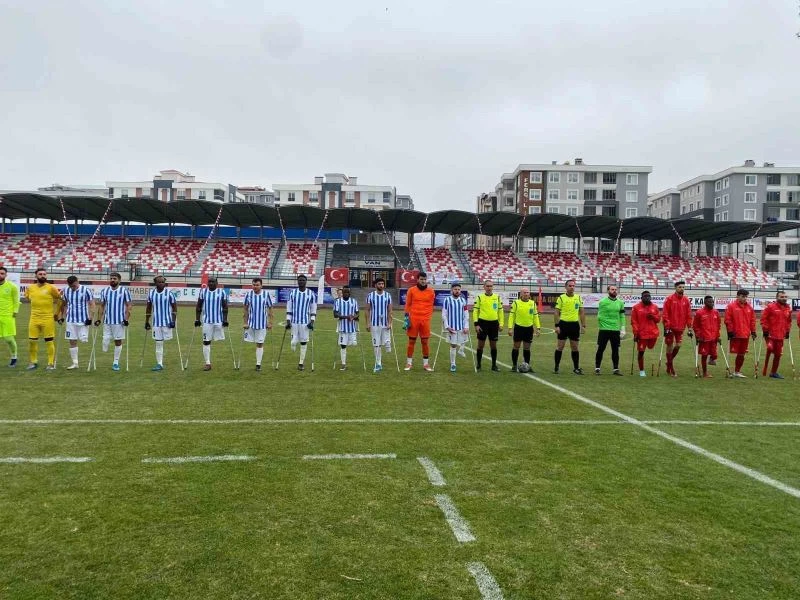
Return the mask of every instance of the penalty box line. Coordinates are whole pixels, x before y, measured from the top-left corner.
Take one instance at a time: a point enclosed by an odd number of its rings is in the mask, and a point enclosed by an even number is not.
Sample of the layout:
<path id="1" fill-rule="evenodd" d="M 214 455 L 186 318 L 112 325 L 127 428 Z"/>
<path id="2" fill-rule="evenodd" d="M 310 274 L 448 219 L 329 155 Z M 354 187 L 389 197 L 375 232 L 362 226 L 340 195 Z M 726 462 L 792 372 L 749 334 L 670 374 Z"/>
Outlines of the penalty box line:
<path id="1" fill-rule="evenodd" d="M 773 488 L 800 499 L 800 489 L 788 485 L 761 472 L 731 460 L 721 455 L 705 449 L 684 439 L 668 433 L 649 424 L 561 386 L 526 372 L 524 375 L 534 381 L 559 392 L 596 409 L 673 443 L 678 446 L 697 454 Z M 497 361 L 502 367 L 511 368 L 509 364 Z M 445 339 L 445 337 L 433 332 L 435 336 Z M 473 348 L 468 348 L 471 352 Z"/>

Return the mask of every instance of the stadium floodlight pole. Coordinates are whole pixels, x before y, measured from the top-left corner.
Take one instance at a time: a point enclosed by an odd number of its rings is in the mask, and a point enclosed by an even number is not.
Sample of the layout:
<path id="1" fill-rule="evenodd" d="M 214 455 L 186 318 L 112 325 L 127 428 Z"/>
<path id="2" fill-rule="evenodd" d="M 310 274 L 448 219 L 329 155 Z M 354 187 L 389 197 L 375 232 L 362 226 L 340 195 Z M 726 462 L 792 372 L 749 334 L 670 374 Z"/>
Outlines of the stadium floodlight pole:
<path id="1" fill-rule="evenodd" d="M 660 371 L 662 363 L 663 353 L 665 345 L 665 336 L 662 336 L 662 342 L 661 347 L 659 353 L 658 366 L 656 372 L 656 377 L 660 377 Z"/>
<path id="2" fill-rule="evenodd" d="M 189 363 L 191 351 L 194 342 L 195 336 L 196 330 L 197 332 L 197 327 L 193 327 L 189 345 L 187 351 L 187 355 L 185 363 L 182 370 L 188 370 Z"/>
<path id="3" fill-rule="evenodd" d="M 720 339 L 719 343 L 720 347 L 726 367 L 726 378 L 731 378 L 733 377 L 732 373 L 730 369 L 730 364 L 726 353 L 724 347 Z"/>
<path id="4" fill-rule="evenodd" d="M 283 349 L 288 329 L 284 328 L 284 332 L 282 338 L 276 362 L 274 364 L 274 369 L 277 370 L 279 369 L 279 364 Z"/>

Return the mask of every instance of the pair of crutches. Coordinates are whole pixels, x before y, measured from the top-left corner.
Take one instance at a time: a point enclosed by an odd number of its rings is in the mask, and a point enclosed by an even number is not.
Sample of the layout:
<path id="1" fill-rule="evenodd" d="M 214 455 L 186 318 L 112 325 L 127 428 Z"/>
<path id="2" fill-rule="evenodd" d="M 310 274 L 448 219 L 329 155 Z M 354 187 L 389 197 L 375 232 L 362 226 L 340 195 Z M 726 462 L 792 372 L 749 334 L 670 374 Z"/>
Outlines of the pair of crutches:
<path id="1" fill-rule="evenodd" d="M 447 330 L 443 330 L 441 334 L 438 336 L 439 340 L 437 344 L 437 349 L 435 354 L 433 363 L 432 367 L 435 372 L 436 365 L 438 358 L 439 353 L 442 342 L 445 338 L 448 333 Z M 467 331 L 467 335 L 468 339 L 467 342 L 469 345 L 470 350 L 474 358 L 475 353 L 473 348 L 471 335 L 469 331 Z M 472 360 L 473 366 L 474 371 L 477 372 L 477 366 L 474 359 Z"/>
<path id="2" fill-rule="evenodd" d="M 365 356 L 363 351 L 363 347 L 361 342 L 360 331 L 360 327 L 358 323 L 356 325 L 356 336 L 357 346 L 359 347 L 360 353 L 362 360 L 362 364 L 364 372 L 366 372 L 366 367 Z M 333 364 L 333 368 L 335 371 L 337 363 L 336 359 L 334 359 Z M 337 343 L 337 348 L 339 345 Z"/>
<path id="3" fill-rule="evenodd" d="M 274 366 L 275 371 L 279 369 L 279 365 L 285 343 L 286 335 L 290 328 L 285 327 L 284 332 L 280 346 L 277 359 Z M 309 342 L 311 353 L 311 369 L 312 373 L 315 369 L 314 356 L 314 328 L 309 331 Z"/>

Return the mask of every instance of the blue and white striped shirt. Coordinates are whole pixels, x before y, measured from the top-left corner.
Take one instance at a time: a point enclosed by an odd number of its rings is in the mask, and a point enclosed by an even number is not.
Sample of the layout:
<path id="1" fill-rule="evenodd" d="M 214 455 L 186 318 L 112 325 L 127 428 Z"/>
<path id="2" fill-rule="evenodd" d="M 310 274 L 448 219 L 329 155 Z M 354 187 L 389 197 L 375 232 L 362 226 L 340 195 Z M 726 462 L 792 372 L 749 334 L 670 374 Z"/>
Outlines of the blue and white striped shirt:
<path id="1" fill-rule="evenodd" d="M 156 289 L 150 290 L 148 297 L 148 302 L 152 304 L 152 315 L 153 321 L 152 325 L 156 327 L 168 327 L 172 321 L 172 308 L 176 302 L 174 295 L 166 288 L 160 292 Z"/>
<path id="2" fill-rule="evenodd" d="M 131 303 L 131 297 L 128 288 L 120 285 L 115 289 L 109 286 L 101 291 L 100 301 L 104 308 L 104 324 L 113 325 L 121 325 L 126 318 L 126 304 Z"/>
<path id="3" fill-rule="evenodd" d="M 340 317 L 349 316 L 353 316 L 357 314 L 359 310 L 357 301 L 351 297 L 346 300 L 342 298 L 336 299 L 334 303 L 334 312 Z M 357 331 L 356 324 L 358 323 L 354 320 L 349 320 L 338 318 L 337 331 L 341 333 L 352 333 Z"/>
<path id="4" fill-rule="evenodd" d="M 451 295 L 444 299 L 443 304 L 443 324 L 445 329 L 452 329 L 457 331 L 461 331 L 467 327 L 467 306 L 466 301 L 463 296 L 455 297 Z"/>
<path id="5" fill-rule="evenodd" d="M 286 308 L 287 317 L 292 324 L 298 324 L 307 325 L 312 317 L 316 315 L 316 296 L 311 290 L 307 289 L 301 292 L 299 289 L 293 289 L 290 293 Z"/>
<path id="6" fill-rule="evenodd" d="M 82 325 L 90 317 L 88 312 L 89 304 L 93 299 L 92 292 L 86 287 L 81 285 L 75 290 L 69 287 L 65 288 L 62 293 L 62 297 L 67 306 L 66 319 L 66 323 L 77 323 Z"/>
<path id="7" fill-rule="evenodd" d="M 269 308 L 273 306 L 272 299 L 267 291 L 263 290 L 257 295 L 253 290 L 249 290 L 246 294 L 244 301 L 244 305 L 249 307 L 248 320 L 248 327 L 255 330 L 262 330 L 267 328 L 267 313 Z"/>
<path id="8" fill-rule="evenodd" d="M 391 309 L 391 296 L 387 291 L 380 294 L 376 291 L 372 291 L 367 298 L 367 304 L 371 307 L 370 326 L 385 327 L 390 327 Z"/>
<path id="9" fill-rule="evenodd" d="M 223 302 L 225 299 L 224 289 L 218 288 L 212 291 L 204 287 L 200 292 L 199 299 L 203 300 L 202 315 L 202 322 L 206 324 L 221 324 L 223 321 Z"/>

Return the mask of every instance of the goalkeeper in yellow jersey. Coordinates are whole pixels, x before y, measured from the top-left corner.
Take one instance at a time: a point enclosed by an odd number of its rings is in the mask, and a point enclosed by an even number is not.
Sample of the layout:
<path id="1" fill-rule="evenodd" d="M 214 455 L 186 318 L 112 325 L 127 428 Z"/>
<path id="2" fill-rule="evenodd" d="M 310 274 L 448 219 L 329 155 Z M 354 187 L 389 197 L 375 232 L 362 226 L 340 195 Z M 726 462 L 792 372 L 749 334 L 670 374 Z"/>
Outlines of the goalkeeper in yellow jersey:
<path id="1" fill-rule="evenodd" d="M 536 303 L 531 298 L 530 290 L 526 287 L 522 287 L 519 293 L 519 297 L 511 303 L 508 321 L 508 334 L 513 337 L 512 362 L 512 371 L 521 373 L 534 372 L 530 367 L 532 338 L 539 335 L 541 325 Z M 517 365 L 520 345 L 523 345 L 523 362 L 518 369 Z"/>
<path id="2" fill-rule="evenodd" d="M 40 337 L 44 338 L 47 352 L 47 363 L 46 371 L 55 370 L 55 322 L 60 318 L 60 293 L 55 286 L 47 282 L 47 272 L 43 269 L 38 269 L 35 274 L 36 282 L 25 289 L 25 297 L 30 301 L 29 342 L 29 361 L 28 370 L 35 370 L 38 366 L 38 341 Z"/>
<path id="3" fill-rule="evenodd" d="M 0 266 L 0 339 L 4 340 L 8 345 L 10 350 L 11 356 L 9 367 L 15 367 L 17 363 L 16 322 L 15 321 L 20 305 L 19 289 L 14 283 L 7 279 L 7 268 Z"/>

